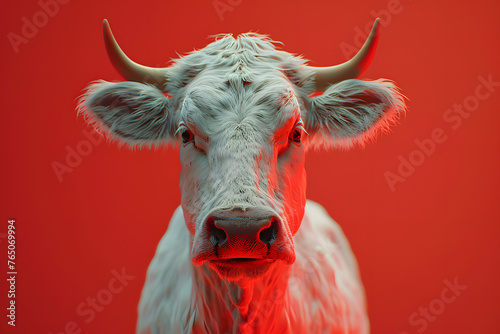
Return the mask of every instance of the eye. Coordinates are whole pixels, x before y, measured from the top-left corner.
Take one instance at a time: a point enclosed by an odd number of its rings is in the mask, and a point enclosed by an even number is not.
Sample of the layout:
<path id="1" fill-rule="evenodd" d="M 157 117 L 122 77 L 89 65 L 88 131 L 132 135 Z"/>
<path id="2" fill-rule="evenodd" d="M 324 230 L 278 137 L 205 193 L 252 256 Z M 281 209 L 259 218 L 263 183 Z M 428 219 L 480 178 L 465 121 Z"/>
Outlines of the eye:
<path id="1" fill-rule="evenodd" d="M 193 134 L 189 129 L 186 128 L 182 130 L 181 135 L 182 140 L 183 144 L 185 144 L 193 140 L 194 139 L 194 135 Z"/>
<path id="2" fill-rule="evenodd" d="M 289 140 L 290 140 L 296 143 L 300 143 L 301 141 L 302 132 L 300 128 L 294 128 L 292 132 L 291 132 L 289 136 Z"/>

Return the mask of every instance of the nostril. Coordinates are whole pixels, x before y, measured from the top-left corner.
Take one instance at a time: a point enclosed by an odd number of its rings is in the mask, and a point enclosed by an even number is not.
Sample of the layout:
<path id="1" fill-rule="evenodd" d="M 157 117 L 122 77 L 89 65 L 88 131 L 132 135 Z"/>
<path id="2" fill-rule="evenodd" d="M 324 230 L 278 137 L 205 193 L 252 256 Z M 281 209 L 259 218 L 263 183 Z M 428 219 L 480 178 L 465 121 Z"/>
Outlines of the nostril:
<path id="1" fill-rule="evenodd" d="M 213 219 L 210 219 L 209 224 L 209 228 L 210 240 L 214 247 L 222 244 L 226 241 L 227 237 L 226 232 L 222 229 L 219 228 L 215 226 Z"/>
<path id="2" fill-rule="evenodd" d="M 264 243 L 268 245 L 270 245 L 276 240 L 277 234 L 277 224 L 275 219 L 273 219 L 270 226 L 267 228 L 261 230 L 259 234 L 259 239 Z"/>

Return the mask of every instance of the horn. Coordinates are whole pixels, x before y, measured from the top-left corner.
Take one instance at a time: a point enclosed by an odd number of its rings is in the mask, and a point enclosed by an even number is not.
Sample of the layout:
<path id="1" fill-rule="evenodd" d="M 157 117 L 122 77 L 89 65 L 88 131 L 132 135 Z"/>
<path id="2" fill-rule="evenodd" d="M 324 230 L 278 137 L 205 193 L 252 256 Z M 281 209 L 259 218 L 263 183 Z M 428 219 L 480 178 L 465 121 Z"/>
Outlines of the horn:
<path id="1" fill-rule="evenodd" d="M 103 32 L 105 45 L 108 56 L 113 66 L 126 80 L 131 81 L 153 84 L 161 90 L 164 91 L 164 85 L 167 79 L 168 68 L 156 68 L 144 66 L 134 62 L 122 51 L 115 39 L 108 22 L 105 18 L 103 24 Z"/>
<path id="2" fill-rule="evenodd" d="M 339 65 L 328 67 L 315 67 L 307 66 L 315 72 L 315 91 L 319 92 L 325 90 L 330 85 L 344 80 L 357 78 L 367 69 L 370 64 L 375 52 L 379 38 L 380 24 L 380 20 L 378 17 L 374 23 L 370 33 L 364 44 L 357 54 L 349 60 Z"/>

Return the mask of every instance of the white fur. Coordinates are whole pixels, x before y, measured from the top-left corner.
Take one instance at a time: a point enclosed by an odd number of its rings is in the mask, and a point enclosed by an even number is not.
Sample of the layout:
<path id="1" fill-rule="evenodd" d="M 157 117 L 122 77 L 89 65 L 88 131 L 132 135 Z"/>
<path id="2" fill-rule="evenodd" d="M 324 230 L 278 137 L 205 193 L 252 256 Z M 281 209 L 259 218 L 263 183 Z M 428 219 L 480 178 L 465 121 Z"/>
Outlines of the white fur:
<path id="1" fill-rule="evenodd" d="M 255 316 L 262 321 L 267 318 L 275 307 L 282 307 L 282 312 L 275 325 L 274 331 L 257 323 L 247 333 L 309 333 L 313 334 L 326 333 L 369 333 L 369 323 L 366 315 L 363 289 L 359 276 L 356 261 L 347 240 L 339 227 L 319 204 L 308 200 L 301 228 L 294 238 L 297 254 L 297 259 L 288 276 L 284 278 L 289 288 L 281 295 L 278 289 L 267 291 L 263 297 L 264 306 Z M 179 206 L 174 214 L 165 235 L 159 243 L 155 256 L 149 268 L 139 307 L 139 317 L 136 332 L 141 334 L 200 333 L 238 333 L 230 329 L 218 327 L 221 323 L 224 315 L 217 310 L 228 309 L 232 315 L 235 308 L 230 299 L 229 292 L 232 288 L 229 283 L 223 281 L 205 265 L 198 267 L 191 264 L 188 247 L 191 237 L 185 226 L 182 210 Z M 206 295 L 207 290 L 211 290 L 211 296 Z M 205 278 L 197 281 L 195 276 Z M 259 282 L 262 286 L 267 282 Z"/>

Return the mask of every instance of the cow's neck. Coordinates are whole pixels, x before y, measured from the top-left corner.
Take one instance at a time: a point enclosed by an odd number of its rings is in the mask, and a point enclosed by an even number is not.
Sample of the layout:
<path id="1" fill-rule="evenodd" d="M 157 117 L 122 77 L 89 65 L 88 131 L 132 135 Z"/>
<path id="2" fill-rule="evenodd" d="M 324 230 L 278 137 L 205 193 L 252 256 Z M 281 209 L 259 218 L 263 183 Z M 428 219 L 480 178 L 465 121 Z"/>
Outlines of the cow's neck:
<path id="1" fill-rule="evenodd" d="M 288 282 L 291 266 L 277 260 L 265 275 L 254 280 L 244 279 L 234 282 L 221 279 L 206 263 L 199 267 L 194 267 L 193 296 L 197 308 L 198 318 L 208 328 L 218 329 L 222 333 L 230 332 L 235 333 L 267 333 L 281 327 L 285 322 L 283 309 L 288 301 L 286 297 L 288 290 Z"/>

